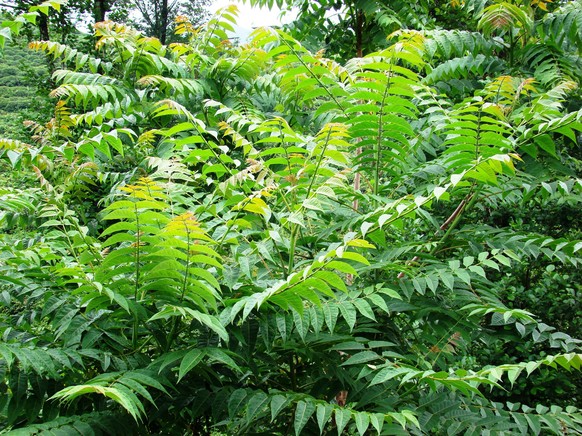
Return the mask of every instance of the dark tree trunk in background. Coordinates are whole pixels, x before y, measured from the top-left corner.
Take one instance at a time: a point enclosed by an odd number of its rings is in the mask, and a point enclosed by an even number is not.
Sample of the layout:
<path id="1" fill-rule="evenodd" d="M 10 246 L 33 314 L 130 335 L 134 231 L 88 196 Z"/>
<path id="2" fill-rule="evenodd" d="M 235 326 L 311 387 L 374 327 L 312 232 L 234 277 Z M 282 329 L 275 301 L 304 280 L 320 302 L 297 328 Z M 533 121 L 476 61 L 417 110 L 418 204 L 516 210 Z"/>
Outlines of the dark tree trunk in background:
<path id="1" fill-rule="evenodd" d="M 39 31 L 40 33 L 40 39 L 45 41 L 49 41 L 50 39 L 48 23 L 48 18 L 45 14 L 41 13 L 39 13 L 37 22 Z"/>
<path id="2" fill-rule="evenodd" d="M 97 23 L 105 20 L 106 14 L 109 11 L 110 5 L 107 0 L 95 0 L 94 5 L 93 12 L 95 23 Z"/>
<path id="3" fill-rule="evenodd" d="M 356 27 L 355 31 L 356 35 L 356 57 L 363 57 L 363 42 L 364 20 L 365 20 L 364 13 L 360 8 L 356 12 Z"/>
<path id="4" fill-rule="evenodd" d="M 161 0 L 160 21 L 160 33 L 159 38 L 161 43 L 165 45 L 167 37 L 168 17 L 169 13 L 168 6 L 168 0 Z"/>

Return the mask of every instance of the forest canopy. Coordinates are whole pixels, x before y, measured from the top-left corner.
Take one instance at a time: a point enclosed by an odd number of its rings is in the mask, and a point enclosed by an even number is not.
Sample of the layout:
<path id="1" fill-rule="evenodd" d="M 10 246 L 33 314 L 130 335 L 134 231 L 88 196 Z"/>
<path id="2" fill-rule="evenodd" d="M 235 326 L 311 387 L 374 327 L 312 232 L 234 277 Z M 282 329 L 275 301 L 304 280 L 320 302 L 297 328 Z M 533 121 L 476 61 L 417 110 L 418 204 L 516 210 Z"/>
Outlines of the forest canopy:
<path id="1" fill-rule="evenodd" d="M 5 17 L 0 33 L 6 59 L 19 54 L 32 73 L 26 82 L 47 105 L 25 106 L 35 116 L 20 126 L 7 120 L 0 148 L 0 433 L 13 434 L 343 434 L 467 434 L 582 434 L 582 307 L 582 216 L 581 1 L 354 1 L 252 0 L 251 5 L 298 7 L 298 20 L 283 29 L 259 28 L 243 43 L 229 39 L 238 14 L 235 5 L 223 8 L 201 25 L 180 14 L 173 23 L 174 36 L 158 37 L 127 22 L 97 21 L 89 38 L 52 24 L 71 3 L 50 0 Z M 15 97 L 22 76 L 0 71 Z M 28 53 L 13 48 L 29 35 Z M 43 39 L 43 19 L 50 38 Z"/>

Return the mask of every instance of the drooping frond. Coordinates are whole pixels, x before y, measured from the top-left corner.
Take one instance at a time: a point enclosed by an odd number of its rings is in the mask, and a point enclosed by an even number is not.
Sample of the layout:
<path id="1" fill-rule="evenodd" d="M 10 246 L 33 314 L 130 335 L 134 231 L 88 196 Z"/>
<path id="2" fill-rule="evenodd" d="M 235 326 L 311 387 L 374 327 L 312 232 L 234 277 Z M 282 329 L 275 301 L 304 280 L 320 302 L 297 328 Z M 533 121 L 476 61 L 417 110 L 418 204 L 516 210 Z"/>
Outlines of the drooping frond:
<path id="1" fill-rule="evenodd" d="M 518 36 L 521 40 L 524 46 L 528 37 L 532 32 L 534 23 L 532 18 L 526 11 L 511 3 L 507 2 L 500 2 L 491 5 L 484 9 L 478 24 L 478 28 L 481 29 L 486 37 L 499 33 L 503 34 L 513 32 L 513 29 L 519 29 Z"/>
<path id="2" fill-rule="evenodd" d="M 469 79 L 484 79 L 492 76 L 496 76 L 506 70 L 506 62 L 495 56 L 487 56 L 482 54 L 474 55 L 470 54 L 459 58 L 450 59 L 438 64 L 424 79 L 423 82 L 429 85 L 434 85 L 443 82 L 442 85 L 446 86 L 447 82 L 452 80 Z"/>
<path id="3" fill-rule="evenodd" d="M 512 130 L 510 125 L 505 121 L 503 113 L 496 106 L 481 102 L 477 100 L 473 103 L 465 103 L 451 113 L 453 122 L 445 126 L 446 137 L 443 144 L 445 148 L 442 155 L 443 161 L 442 165 L 452 170 L 457 174 L 462 174 L 464 179 L 472 179 L 485 184 L 498 184 L 498 176 L 515 172 L 513 160 L 519 159 L 514 150 L 511 138 Z"/>
<path id="4" fill-rule="evenodd" d="M 437 30 L 424 32 L 426 33 L 425 45 L 426 55 L 429 59 L 448 60 L 455 58 L 460 58 L 472 54 L 478 53 L 486 56 L 490 56 L 501 51 L 504 47 L 502 40 L 497 38 L 486 38 L 482 33 L 456 30 Z"/>
<path id="5" fill-rule="evenodd" d="M 93 434 L 97 436 L 104 435 L 120 436 L 134 433 L 137 429 L 135 423 L 127 420 L 124 414 L 117 414 L 110 412 L 94 412 L 81 415 L 66 416 L 62 416 L 50 421 L 36 424 L 32 424 L 22 428 L 11 430 L 9 433 L 15 436 L 31 436 L 37 434 L 58 432 L 62 432 L 68 434 Z"/>
<path id="6" fill-rule="evenodd" d="M 542 36 L 554 42 L 557 47 L 561 47 L 570 52 L 569 46 L 577 47 L 578 51 L 582 50 L 582 9 L 579 1 L 569 1 L 558 9 L 549 14 L 545 15 L 543 20 L 537 29 Z"/>
<path id="7" fill-rule="evenodd" d="M 167 393 L 165 388 L 158 378 L 154 377 L 154 373 L 143 371 L 125 371 L 127 372 L 111 373 L 102 374 L 92 379 L 81 385 L 67 387 L 54 394 L 51 399 L 63 402 L 70 402 L 81 395 L 93 393 L 102 395 L 113 400 L 123 407 L 136 421 L 140 421 L 145 413 L 145 410 L 142 403 L 137 397 L 136 393 L 153 403 L 155 403 L 151 395 L 147 390 L 146 387 L 154 388 L 160 391 Z"/>
<path id="8" fill-rule="evenodd" d="M 127 110 L 129 104 L 131 104 L 131 99 L 127 98 L 126 98 L 112 102 L 108 101 L 92 110 L 79 114 L 71 115 L 76 124 L 81 124 L 85 123 L 88 125 L 92 125 L 93 123 L 102 124 L 104 120 L 123 118 L 124 110 Z"/>
<path id="9" fill-rule="evenodd" d="M 410 120 L 416 118 L 416 109 L 411 100 L 413 96 L 413 86 L 418 79 L 416 74 L 409 69 L 398 65 L 400 60 L 413 61 L 418 65 L 422 64 L 417 47 L 407 47 L 403 45 L 399 51 L 396 45 L 392 50 L 371 55 L 361 60 L 361 72 L 356 73 L 351 96 L 352 100 L 350 106 L 346 111 L 350 119 L 350 135 L 357 140 L 356 146 L 362 149 L 357 157 L 358 169 L 369 176 L 375 195 L 380 195 L 380 186 L 390 186 L 389 180 L 396 184 L 412 156 L 410 139 L 414 134 L 410 126 Z M 383 165 L 379 162 L 391 162 L 391 165 Z"/>
<path id="10" fill-rule="evenodd" d="M 525 47 L 523 54 L 524 60 L 533 73 L 535 78 L 546 87 L 554 86 L 561 82 L 572 80 L 579 81 L 582 79 L 582 57 L 575 55 L 570 55 L 557 48 L 550 45 L 535 44 L 530 46 Z"/>
<path id="11" fill-rule="evenodd" d="M 154 89 L 158 89 L 166 95 L 177 97 L 182 97 L 186 98 L 191 97 L 200 97 L 203 93 L 203 85 L 198 80 L 192 79 L 178 79 L 170 78 L 159 75 L 148 75 L 140 78 L 136 83 L 139 87 Z"/>
<path id="12" fill-rule="evenodd" d="M 63 84 L 51 92 L 49 96 L 60 98 L 58 99 L 72 100 L 75 104 L 84 108 L 89 107 L 95 107 L 110 100 L 116 100 L 121 99 L 132 92 L 123 87 L 109 84 L 100 85 L 72 84 Z"/>
<path id="13" fill-rule="evenodd" d="M 57 82 L 76 85 L 120 85 L 119 80 L 114 78 L 96 73 L 86 73 L 67 70 L 56 70 L 53 74 L 53 79 Z"/>
<path id="14" fill-rule="evenodd" d="M 95 58 L 84 53 L 67 45 L 52 41 L 37 41 L 29 43 L 29 48 L 39 51 L 42 51 L 50 55 L 55 59 L 61 59 L 64 64 L 72 66 L 77 70 L 87 66 L 92 73 L 96 73 L 102 70 L 107 72 L 111 70 L 112 66 L 111 62 L 103 62 L 100 58 Z"/>
<path id="15" fill-rule="evenodd" d="M 531 78 L 524 79 L 508 76 L 500 76 L 486 85 L 483 91 L 484 98 L 499 105 L 503 108 L 508 111 L 517 106 L 520 99 L 521 98 L 537 91 L 535 85 L 535 79 Z"/>

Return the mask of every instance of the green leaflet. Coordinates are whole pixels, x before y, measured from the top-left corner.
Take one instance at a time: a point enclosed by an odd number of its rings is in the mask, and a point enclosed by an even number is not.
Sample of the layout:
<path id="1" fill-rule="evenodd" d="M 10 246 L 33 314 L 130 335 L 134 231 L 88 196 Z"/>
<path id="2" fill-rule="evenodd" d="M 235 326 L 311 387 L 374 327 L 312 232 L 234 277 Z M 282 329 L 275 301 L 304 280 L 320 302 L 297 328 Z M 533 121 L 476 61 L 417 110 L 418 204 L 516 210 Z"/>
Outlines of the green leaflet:
<path id="1" fill-rule="evenodd" d="M 294 424 L 295 434 L 299 435 L 307 423 L 311 416 L 315 410 L 315 406 L 311 402 L 301 401 L 297 403 L 295 413 Z"/>

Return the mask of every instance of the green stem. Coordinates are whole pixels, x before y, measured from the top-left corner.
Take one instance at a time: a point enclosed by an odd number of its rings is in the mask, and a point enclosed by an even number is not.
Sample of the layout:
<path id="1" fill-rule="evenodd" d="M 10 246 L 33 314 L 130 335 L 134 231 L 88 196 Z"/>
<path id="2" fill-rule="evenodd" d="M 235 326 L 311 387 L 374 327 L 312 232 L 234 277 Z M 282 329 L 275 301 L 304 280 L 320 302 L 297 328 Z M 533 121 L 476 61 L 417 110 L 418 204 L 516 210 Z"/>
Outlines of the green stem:
<path id="1" fill-rule="evenodd" d="M 509 34 L 510 43 L 509 52 L 509 67 L 512 68 L 513 68 L 514 62 L 514 46 L 513 29 L 510 29 Z"/>
<path id="2" fill-rule="evenodd" d="M 306 200 L 309 197 L 320 167 L 324 157 L 325 157 L 325 153 L 329 144 L 332 129 L 328 128 L 327 136 L 323 147 L 319 154 L 318 160 L 316 164 L 316 167 L 305 196 Z"/>
<path id="3" fill-rule="evenodd" d="M 250 196 L 245 199 L 244 205 L 239 208 L 234 218 L 235 219 L 232 219 L 230 224 L 228 225 L 224 234 L 220 240 L 217 245 L 218 248 L 221 248 L 227 236 L 230 231 L 234 226 L 238 218 L 244 209 L 244 208 L 251 200 Z"/>
<path id="4" fill-rule="evenodd" d="M 391 82 L 390 78 L 391 70 L 388 73 L 388 82 L 385 87 L 383 95 L 382 102 L 378 117 L 378 133 L 376 147 L 377 147 L 376 154 L 375 171 L 374 178 L 375 176 L 374 185 L 374 194 L 376 197 L 379 193 L 380 172 L 382 153 L 383 124 L 384 105 L 387 97 Z"/>
<path id="5" fill-rule="evenodd" d="M 179 318 L 175 317 L 172 323 L 172 326 L 170 331 L 168 335 L 168 339 L 166 343 L 165 350 L 166 353 L 170 351 L 171 347 L 173 344 L 179 324 Z"/>
<path id="6" fill-rule="evenodd" d="M 186 232 L 187 242 L 187 251 L 186 268 L 184 276 L 180 298 L 180 303 L 183 303 L 187 286 L 189 276 L 190 260 L 190 242 L 191 244 L 190 232 L 186 223 L 184 225 Z M 176 335 L 180 322 L 180 317 L 176 316 L 173 321 L 173 324 L 170 332 L 168 338 L 166 345 L 166 352 L 169 351 L 175 339 Z"/>
<path id="7" fill-rule="evenodd" d="M 305 197 L 307 200 L 310 195 L 314 185 L 320 167 L 325 156 L 325 153 L 328 146 L 332 131 L 329 127 L 327 134 L 323 147 L 319 154 L 314 173 L 311 178 Z M 290 275 L 294 267 L 294 253 L 297 239 L 299 227 L 296 223 L 291 230 L 290 242 L 289 259 L 287 274 Z"/>
<path id="8" fill-rule="evenodd" d="M 189 277 L 190 259 L 190 232 L 187 227 L 187 223 L 183 223 L 186 228 L 187 242 L 187 253 L 186 266 L 180 299 L 180 303 L 182 303 L 184 299 L 186 290 L 187 288 L 187 282 Z"/>
<path id="9" fill-rule="evenodd" d="M 294 224 L 291 231 L 290 242 L 289 254 L 289 258 L 287 272 L 287 276 L 291 274 L 294 267 L 294 254 L 296 245 L 298 226 L 299 228 L 298 224 Z"/>
<path id="10" fill-rule="evenodd" d="M 137 303 L 138 298 L 140 278 L 140 243 L 141 245 L 140 236 L 140 226 L 138 209 L 136 204 L 134 204 L 134 210 L 136 218 L 136 241 L 135 264 L 135 277 L 134 298 Z"/>
<path id="11" fill-rule="evenodd" d="M 136 219 L 136 239 L 135 266 L 136 270 L 135 277 L 135 281 L 134 296 L 135 304 L 137 304 L 138 298 L 140 279 L 140 230 L 139 215 L 137 207 L 137 202 L 134 205 L 134 211 Z M 139 325 L 139 319 L 136 311 L 134 315 L 132 338 L 133 349 L 137 348 Z"/>

